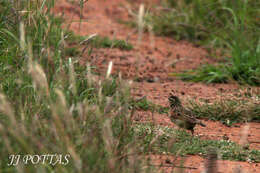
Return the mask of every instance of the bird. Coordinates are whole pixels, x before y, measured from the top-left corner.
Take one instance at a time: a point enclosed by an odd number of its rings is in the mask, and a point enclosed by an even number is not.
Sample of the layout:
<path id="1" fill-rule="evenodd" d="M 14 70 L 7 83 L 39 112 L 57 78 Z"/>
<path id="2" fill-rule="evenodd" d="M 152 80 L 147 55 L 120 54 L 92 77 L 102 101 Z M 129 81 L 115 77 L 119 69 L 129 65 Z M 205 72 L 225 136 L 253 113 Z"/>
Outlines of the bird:
<path id="1" fill-rule="evenodd" d="M 191 132 L 193 136 L 194 130 L 194 128 L 197 124 L 202 126 L 205 127 L 206 127 L 206 125 L 192 115 L 192 112 L 188 110 L 183 107 L 179 97 L 178 97 L 172 93 L 171 92 L 168 98 L 168 99 L 170 106 L 170 111 L 171 109 L 170 116 L 171 121 L 181 128 L 191 131 Z"/>

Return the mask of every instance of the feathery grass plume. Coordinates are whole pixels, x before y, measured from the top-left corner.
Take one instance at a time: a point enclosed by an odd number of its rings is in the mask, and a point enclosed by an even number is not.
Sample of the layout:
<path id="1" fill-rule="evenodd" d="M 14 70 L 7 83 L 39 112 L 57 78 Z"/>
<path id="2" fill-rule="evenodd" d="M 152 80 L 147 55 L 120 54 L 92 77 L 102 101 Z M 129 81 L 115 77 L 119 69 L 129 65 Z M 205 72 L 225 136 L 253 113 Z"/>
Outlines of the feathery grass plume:
<path id="1" fill-rule="evenodd" d="M 138 19 L 137 24 L 138 22 L 138 43 L 137 43 L 139 46 L 142 40 L 143 31 L 144 23 L 143 19 L 144 15 L 144 4 L 141 4 L 139 8 Z"/>
<path id="2" fill-rule="evenodd" d="M 68 109 L 65 97 L 61 90 L 57 89 L 55 89 L 55 93 L 58 95 L 58 99 L 57 103 L 52 105 L 52 116 L 54 121 L 53 122 L 55 129 L 57 132 L 58 137 L 64 142 L 69 153 L 73 159 L 73 160 L 78 171 L 80 171 L 82 167 L 82 162 L 80 158 L 76 152 L 72 143 L 70 140 L 70 137 L 68 136 L 68 132 L 72 132 L 75 131 L 76 125 L 75 126 L 75 121 L 72 116 L 72 115 Z"/>
<path id="3" fill-rule="evenodd" d="M 66 101 L 64 96 L 61 90 L 57 89 L 55 89 L 55 92 L 58 96 L 58 102 L 56 104 L 52 104 L 51 107 L 53 122 L 56 132 L 57 130 L 57 135 L 59 134 L 61 135 L 56 137 L 63 139 L 67 144 L 68 141 L 66 139 L 65 130 L 62 121 L 61 117 L 62 118 L 61 114 L 62 115 L 66 117 L 69 117 L 68 114 L 69 112 L 66 105 Z M 63 115 L 62 113 L 66 113 L 67 115 Z"/>
<path id="4" fill-rule="evenodd" d="M 97 37 L 98 36 L 95 32 L 95 34 L 93 34 L 89 36 L 84 40 L 79 43 L 80 45 L 84 45 L 84 47 L 81 52 L 81 54 L 82 56 L 88 47 L 91 41 Z"/>
<path id="5" fill-rule="evenodd" d="M 106 76 L 107 80 L 110 76 L 112 71 L 113 65 L 113 63 L 114 62 L 110 61 L 108 67 Z"/>
<path id="6" fill-rule="evenodd" d="M 15 125 L 17 124 L 15 115 L 10 103 L 7 100 L 5 95 L 1 93 L 0 94 L 0 112 L 1 112 L 6 115 L 7 115 L 10 120 L 13 127 L 17 126 Z"/>
<path id="7" fill-rule="evenodd" d="M 55 92 L 58 96 L 58 100 L 57 104 L 59 104 L 59 107 L 60 105 L 63 110 L 67 108 L 67 104 L 66 101 L 65 96 L 64 96 L 62 91 L 58 89 L 55 89 Z"/>
<path id="8" fill-rule="evenodd" d="M 152 25 L 148 24 L 148 27 L 147 25 L 149 33 L 150 45 L 152 49 L 155 47 L 155 34 L 154 34 Z"/>
<path id="9" fill-rule="evenodd" d="M 8 152 L 10 153 L 14 153 L 13 150 L 12 146 L 9 139 L 10 139 L 6 132 L 6 128 L 0 123 L 0 133 L 3 140 L 4 144 L 7 149 Z"/>
<path id="10" fill-rule="evenodd" d="M 77 93 L 76 85 L 75 76 L 74 66 L 71 58 L 69 58 L 69 77 L 70 85 L 69 87 L 74 95 L 78 94 Z"/>
<path id="11" fill-rule="evenodd" d="M 60 123 L 65 125 L 66 126 L 66 130 L 64 131 L 72 131 L 76 128 L 75 121 L 73 118 L 72 111 L 70 111 L 66 102 L 66 99 L 62 91 L 58 89 L 55 89 L 55 93 L 57 94 L 57 100 L 55 104 L 52 104 L 53 118 L 60 122 Z M 59 125 L 58 123 L 57 125 Z M 72 106 L 73 108 L 73 105 Z"/>
<path id="12" fill-rule="evenodd" d="M 25 33 L 24 22 L 22 21 L 20 21 L 19 29 L 20 33 L 20 46 L 23 52 L 24 50 L 25 52 L 26 46 L 25 37 Z"/>
<path id="13" fill-rule="evenodd" d="M 104 113 L 106 114 L 110 112 L 113 108 L 115 105 L 115 104 L 112 97 L 106 97 L 106 105 L 104 109 Z"/>
<path id="14" fill-rule="evenodd" d="M 101 104 L 102 102 L 102 89 L 103 89 L 102 85 L 102 81 L 100 79 L 98 82 L 98 103 Z"/>
<path id="15" fill-rule="evenodd" d="M 120 84 L 122 81 L 122 73 L 123 72 L 119 71 L 118 77 Z"/>
<path id="16" fill-rule="evenodd" d="M 116 165 L 115 164 L 114 151 L 115 153 L 114 149 L 118 146 L 114 146 L 116 145 L 116 142 L 113 136 L 113 134 L 111 126 L 111 119 L 106 119 L 103 125 L 102 132 L 106 150 L 108 152 L 109 156 L 109 160 L 108 164 L 109 164 L 110 171 L 113 171 L 114 170 Z"/>
<path id="17" fill-rule="evenodd" d="M 82 161 L 80 157 L 76 152 L 76 151 L 72 145 L 71 143 L 69 146 L 67 146 L 68 151 L 73 159 L 74 161 L 75 166 L 78 171 L 81 172 L 82 170 Z"/>
<path id="18" fill-rule="evenodd" d="M 85 40 L 84 40 L 79 43 L 81 45 L 86 45 L 87 46 L 91 41 L 92 40 L 99 35 L 96 33 L 94 34 L 89 35 Z"/>
<path id="19" fill-rule="evenodd" d="M 5 95 L 1 93 L 0 94 L 0 113 L 2 113 L 7 116 L 10 121 L 10 123 L 9 125 L 8 122 L 3 122 L 3 124 L 0 123 L 0 132 L 4 137 L 5 142 L 4 140 L 5 145 L 9 145 L 11 143 L 9 142 L 10 136 L 14 138 L 18 143 L 22 145 L 23 149 L 24 149 L 28 152 L 29 152 L 33 151 L 26 145 L 26 141 L 23 137 L 26 133 L 26 132 L 23 125 L 19 127 L 22 127 L 22 129 L 18 129 L 18 127 L 19 123 L 16 120 L 15 113 L 12 108 L 10 103 L 7 100 Z M 12 151 L 12 148 L 8 146 L 7 147 L 9 151 Z M 7 123 L 8 125 L 8 127 L 2 128 L 7 125 L 5 124 Z"/>
<path id="20" fill-rule="evenodd" d="M 43 69 L 42 68 L 38 63 L 34 62 L 32 66 L 31 66 L 32 68 L 30 69 L 30 73 L 33 79 L 34 85 L 36 87 L 35 89 L 39 88 L 41 92 L 42 90 L 44 94 L 45 93 L 48 97 L 49 95 L 49 89 L 47 79 Z"/>
<path id="21" fill-rule="evenodd" d="M 49 96 L 49 91 L 48 82 L 44 71 L 40 65 L 36 62 L 33 62 L 33 58 L 32 47 L 31 41 L 29 41 L 28 46 L 28 64 L 28 72 L 31 76 L 33 80 L 34 88 L 35 90 L 40 89 L 38 90 L 42 91 L 42 94 L 47 94 L 45 95 Z"/>
<path id="22" fill-rule="evenodd" d="M 92 75 L 90 63 L 87 63 L 86 67 L 87 69 L 87 80 L 89 87 L 94 87 L 94 86 L 97 82 L 97 77 L 94 75 Z"/>
<path id="23" fill-rule="evenodd" d="M 67 43 L 66 43 L 64 35 L 64 31 L 61 31 L 61 43 L 63 44 L 60 44 L 64 47 L 62 48 L 67 47 Z"/>

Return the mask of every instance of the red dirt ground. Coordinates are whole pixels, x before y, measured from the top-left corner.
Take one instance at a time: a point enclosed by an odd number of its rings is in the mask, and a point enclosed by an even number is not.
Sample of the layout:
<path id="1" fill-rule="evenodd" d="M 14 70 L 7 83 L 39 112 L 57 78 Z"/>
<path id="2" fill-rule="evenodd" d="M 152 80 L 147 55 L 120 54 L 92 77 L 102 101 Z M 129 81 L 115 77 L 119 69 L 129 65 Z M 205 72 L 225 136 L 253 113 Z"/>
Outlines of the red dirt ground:
<path id="1" fill-rule="evenodd" d="M 147 7 L 152 7 L 160 1 L 158 0 L 135 0 L 131 1 L 123 0 L 90 0 L 86 3 L 82 12 L 82 18 L 80 21 L 80 10 L 79 5 L 70 3 L 65 0 L 59 0 L 53 11 L 57 15 L 64 15 L 66 22 L 70 24 L 68 28 L 80 35 L 88 35 L 96 33 L 101 36 L 126 40 L 134 45 L 134 49 L 130 51 L 124 51 L 117 49 L 94 49 L 92 56 L 84 55 L 80 63 L 90 62 L 93 65 L 98 66 L 97 70 L 102 73 L 106 72 L 109 60 L 114 62 L 113 73 L 116 74 L 120 71 L 124 78 L 139 81 L 133 83 L 132 94 L 137 97 L 145 96 L 154 103 L 164 106 L 167 106 L 167 99 L 169 92 L 173 89 L 180 93 L 180 98 L 185 101 L 187 98 L 204 99 L 210 102 L 218 99 L 223 98 L 235 93 L 239 90 L 246 88 L 235 84 L 208 84 L 185 82 L 176 79 L 168 74 L 174 72 L 178 72 L 195 68 L 204 63 L 215 63 L 215 60 L 208 58 L 207 51 L 186 41 L 176 41 L 170 38 L 154 36 L 148 33 L 144 33 L 141 43 L 138 45 L 138 35 L 135 30 L 119 23 L 118 20 L 127 20 L 131 17 L 127 11 L 132 6 L 138 7 L 142 2 Z M 195 133 L 200 135 L 204 139 L 221 139 L 226 136 L 231 140 L 238 143 L 241 137 L 241 132 L 244 128 L 245 124 L 239 124 L 235 127 L 227 127 L 218 122 L 205 121 L 207 128 L 196 127 Z M 139 111 L 135 116 L 135 121 L 152 121 L 158 124 L 174 127 L 174 125 L 165 114 L 153 114 L 150 112 Z M 221 166 L 219 172 L 231 172 L 235 165 L 240 165 L 247 172 L 260 172 L 260 166 L 250 163 L 242 162 L 220 161 Z M 249 123 L 249 132 L 248 141 L 251 148 L 260 149 L 260 123 Z M 192 156 L 187 158 L 184 165 L 199 168 L 194 170 L 185 170 L 188 172 L 200 172 L 203 168 L 203 159 L 198 156 Z M 153 156 L 154 163 L 163 162 L 163 158 L 157 158 L 160 156 Z M 171 168 L 165 168 L 167 173 Z M 260 87 L 254 89 L 260 91 Z"/>
<path id="2" fill-rule="evenodd" d="M 199 156 L 189 156 L 181 158 L 177 158 L 177 160 L 174 156 L 164 155 L 149 155 L 151 165 L 160 170 L 161 170 L 166 173 L 179 172 L 183 171 L 186 173 L 201 173 L 205 171 L 205 163 L 207 161 Z M 230 161 L 222 160 L 218 160 L 217 163 L 218 167 L 218 171 L 215 173 L 233 173 L 240 168 L 241 171 L 245 173 L 258 173 L 260 170 L 260 165 L 256 163 L 253 163 L 249 164 L 245 162 Z M 183 168 L 180 167 L 185 167 Z"/>

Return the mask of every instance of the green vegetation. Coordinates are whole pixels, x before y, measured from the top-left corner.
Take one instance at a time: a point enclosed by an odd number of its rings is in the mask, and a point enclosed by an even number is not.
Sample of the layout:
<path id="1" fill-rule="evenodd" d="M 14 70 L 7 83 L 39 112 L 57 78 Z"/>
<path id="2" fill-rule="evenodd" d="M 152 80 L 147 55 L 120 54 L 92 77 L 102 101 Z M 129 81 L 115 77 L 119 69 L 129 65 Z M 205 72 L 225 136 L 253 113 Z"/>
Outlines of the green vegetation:
<path id="1" fill-rule="evenodd" d="M 176 20 L 185 25 L 180 27 L 185 30 L 179 33 L 187 33 L 184 37 L 193 40 L 205 41 L 206 44 L 212 45 L 215 49 L 220 48 L 226 51 L 226 63 L 218 66 L 205 66 L 196 70 L 194 75 L 189 75 L 189 73 L 183 73 L 185 79 L 189 79 L 192 81 L 217 82 L 227 82 L 228 79 L 233 79 L 243 84 L 244 83 L 251 85 L 260 85 L 260 24 L 257 18 L 260 14 L 259 8 L 260 4 L 259 2 L 251 0 L 245 1 L 241 0 L 229 2 L 227 1 L 180 1 L 176 2 L 168 0 L 171 4 L 178 12 L 174 14 L 183 14 L 179 19 L 175 17 L 171 18 Z M 172 29 L 177 27 L 168 27 Z M 178 13 L 180 9 L 182 12 Z"/>
<path id="2" fill-rule="evenodd" d="M 123 50 L 131 50 L 133 49 L 133 45 L 123 40 L 113 39 L 112 41 L 110 38 L 106 37 L 102 37 L 97 35 L 96 36 L 92 35 L 94 36 L 90 39 L 89 40 L 88 44 L 95 48 L 117 48 Z M 89 37 L 87 36 L 80 36 L 76 35 L 72 32 L 71 31 L 67 31 L 68 38 L 67 39 L 69 44 L 81 43 L 84 44 L 84 42 L 86 39 L 87 41 Z"/>
<path id="3" fill-rule="evenodd" d="M 99 48 L 118 48 L 122 50 L 132 50 L 133 48 L 133 46 L 129 43 L 125 42 L 127 41 L 115 39 L 111 40 L 107 37 L 102 37 L 98 36 L 96 37 L 91 41 L 91 45 L 94 47 Z"/>
<path id="4" fill-rule="evenodd" d="M 219 148 L 223 159 L 238 160 L 247 160 L 259 162 L 259 151 L 244 149 L 237 145 L 228 141 L 202 141 L 183 132 L 165 128 L 160 135 L 155 131 L 156 127 L 143 125 L 133 125 L 131 121 L 131 110 L 138 109 L 151 109 L 165 114 L 169 109 L 154 104 L 145 99 L 134 102 L 130 96 L 130 85 L 120 78 L 114 78 L 109 75 L 103 80 L 98 80 L 91 71 L 92 67 L 88 63 L 85 67 L 79 65 L 78 57 L 80 53 L 77 44 L 74 48 L 73 43 L 78 43 L 84 41 L 86 37 L 77 36 L 71 32 L 62 30 L 62 20 L 53 16 L 50 9 L 54 6 L 55 0 L 17 1 L 1 0 L 0 5 L 0 127 L 0 172 L 115 172 L 152 172 L 144 168 L 146 164 L 142 154 L 154 151 L 159 153 L 163 151 L 174 153 L 192 154 L 205 153 L 206 146 L 211 146 Z M 11 154 L 20 155 L 22 159 L 28 154 L 37 156 L 49 154 L 68 155 L 68 164 L 63 164 L 52 162 L 48 159 L 44 163 L 42 159 L 34 165 L 31 159 L 26 166 L 23 160 L 16 166 L 9 166 Z M 131 45 L 119 40 L 110 40 L 106 38 L 96 37 L 90 41 L 93 47 L 114 47 L 129 50 Z M 177 142 L 172 145 L 171 140 L 175 137 Z M 82 9 L 84 1 L 79 1 Z M 185 145 L 190 141 L 192 145 Z"/>
<path id="5" fill-rule="evenodd" d="M 200 118 L 204 118 L 215 121 L 219 121 L 228 126 L 234 124 L 232 123 L 237 123 L 255 121 L 260 121 L 260 108 L 259 103 L 255 103 L 251 101 L 245 100 L 237 100 L 231 99 L 229 100 L 224 100 L 216 101 L 212 104 L 206 103 L 201 104 L 194 101 L 190 101 L 189 105 L 187 106 L 189 110 L 193 112 L 196 117 Z"/>
<path id="6" fill-rule="evenodd" d="M 204 65 L 200 68 L 193 70 L 187 71 L 183 73 L 173 73 L 170 75 L 179 77 L 183 80 L 186 81 L 199 82 L 201 81 L 207 83 L 228 83 L 229 80 L 231 80 L 231 77 L 230 77 L 225 65 L 223 64 L 216 66 L 208 64 L 206 65 Z"/>
<path id="7" fill-rule="evenodd" d="M 130 98 L 128 83 L 119 79 L 114 79 L 109 76 L 106 80 L 96 81 L 89 65 L 85 67 L 79 65 L 77 58 L 65 58 L 69 56 L 74 56 L 78 54 L 77 49 L 66 47 L 71 39 L 68 32 L 61 29 L 61 20 L 57 19 L 50 13 L 50 9 L 54 5 L 54 1 L 12 1 L 6 0 L 0 2 L 0 89 L 0 153 L 1 157 L 0 164 L 0 172 L 35 172 L 39 170 L 45 172 L 140 172 L 142 161 L 128 163 L 128 152 L 140 153 L 130 129 L 131 125 L 129 106 Z M 49 157 L 43 165 L 43 160 L 34 165 L 31 160 L 26 166 L 22 160 L 23 156 L 28 154 L 33 155 L 62 154 L 64 158 L 67 153 L 69 163 L 65 165 L 59 163 L 53 164 L 58 160 L 51 162 Z M 11 154 L 21 155 L 20 163 L 15 166 L 7 166 L 11 161 Z"/>
<path id="8" fill-rule="evenodd" d="M 147 111 L 149 110 L 155 112 L 162 113 L 160 114 L 167 113 L 169 110 L 169 108 L 158 105 L 155 104 L 148 100 L 147 99 L 146 97 L 145 97 L 141 99 L 136 101 L 137 100 L 132 100 L 131 102 L 131 106 L 138 110 L 142 110 Z"/>
<path id="9" fill-rule="evenodd" d="M 201 81 L 210 83 L 211 82 L 215 82 L 219 83 L 228 82 L 230 79 L 235 80 L 242 84 L 256 85 L 260 86 L 260 24 L 259 20 L 260 12 L 260 2 L 253 0 L 239 0 L 235 1 L 209 0 L 205 1 L 201 0 L 196 0 L 192 1 L 188 0 L 182 0 L 176 1 L 172 0 L 163 1 L 163 6 L 162 10 L 154 10 L 145 14 L 144 19 L 144 25 L 146 30 L 151 25 L 155 33 L 159 35 L 170 36 L 176 39 L 184 39 L 192 41 L 196 44 L 203 45 L 211 50 L 220 50 L 224 53 L 220 56 L 224 56 L 225 63 L 222 63 L 216 66 L 206 65 L 200 68 L 178 75 L 183 79 L 196 82 Z M 216 56 L 220 54 L 217 52 Z"/>
<path id="10" fill-rule="evenodd" d="M 146 152 L 161 153 L 166 153 L 164 152 L 175 154 L 181 156 L 199 154 L 205 157 L 209 148 L 216 148 L 222 160 L 227 160 L 247 161 L 254 162 L 260 162 L 260 150 L 249 150 L 238 145 L 237 144 L 227 140 L 218 140 L 220 141 L 212 140 L 202 140 L 197 137 L 192 136 L 186 132 L 181 130 L 175 130 L 171 128 L 146 124 L 138 125 L 134 126 L 134 131 L 137 137 L 143 139 Z"/>
<path id="11" fill-rule="evenodd" d="M 251 32 L 259 26 L 259 22 L 257 18 L 260 13 L 258 9 L 260 3 L 252 0 L 245 1 L 241 0 L 235 1 L 224 1 L 216 0 L 218 1 L 209 0 L 205 1 L 199 0 L 192 1 L 182 0 L 178 1 L 170 0 L 165 0 L 162 5 L 169 10 L 164 10 L 157 13 L 147 14 L 147 23 L 152 24 L 154 31 L 158 34 L 168 36 L 173 36 L 178 39 L 186 39 L 194 41 L 198 41 L 206 43 L 223 47 L 223 41 L 232 38 L 230 34 L 234 31 L 239 31 L 236 29 L 241 29 L 242 34 L 247 32 Z"/>
<path id="12" fill-rule="evenodd" d="M 215 121 L 219 121 L 225 125 L 230 126 L 235 123 L 239 123 L 255 121 L 260 121 L 260 107 L 258 102 L 255 102 L 250 99 L 243 100 L 236 98 L 237 99 L 233 99 L 216 101 L 212 103 L 199 103 L 193 100 L 189 100 L 189 102 L 187 105 L 183 105 L 185 108 L 192 112 L 195 117 Z M 138 109 L 145 111 L 150 111 L 157 112 L 161 114 L 168 114 L 170 108 L 155 104 L 145 98 L 138 101 L 131 101 L 131 105 Z M 257 100 L 259 97 L 257 95 Z"/>

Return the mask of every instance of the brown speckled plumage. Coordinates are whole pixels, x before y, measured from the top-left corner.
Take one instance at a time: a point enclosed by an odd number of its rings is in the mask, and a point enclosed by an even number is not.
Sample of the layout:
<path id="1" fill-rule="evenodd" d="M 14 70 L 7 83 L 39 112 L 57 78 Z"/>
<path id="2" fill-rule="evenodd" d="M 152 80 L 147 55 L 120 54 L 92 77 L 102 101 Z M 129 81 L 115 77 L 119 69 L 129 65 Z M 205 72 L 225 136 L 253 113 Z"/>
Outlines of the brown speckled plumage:
<path id="1" fill-rule="evenodd" d="M 168 98 L 171 110 L 171 114 L 170 115 L 171 121 L 178 125 L 180 127 L 191 131 L 193 135 L 194 130 L 194 126 L 195 128 L 196 124 L 198 124 L 204 127 L 205 127 L 205 124 L 204 124 L 199 120 L 194 117 L 191 112 L 183 107 L 179 98 L 171 93 L 169 97 Z"/>

